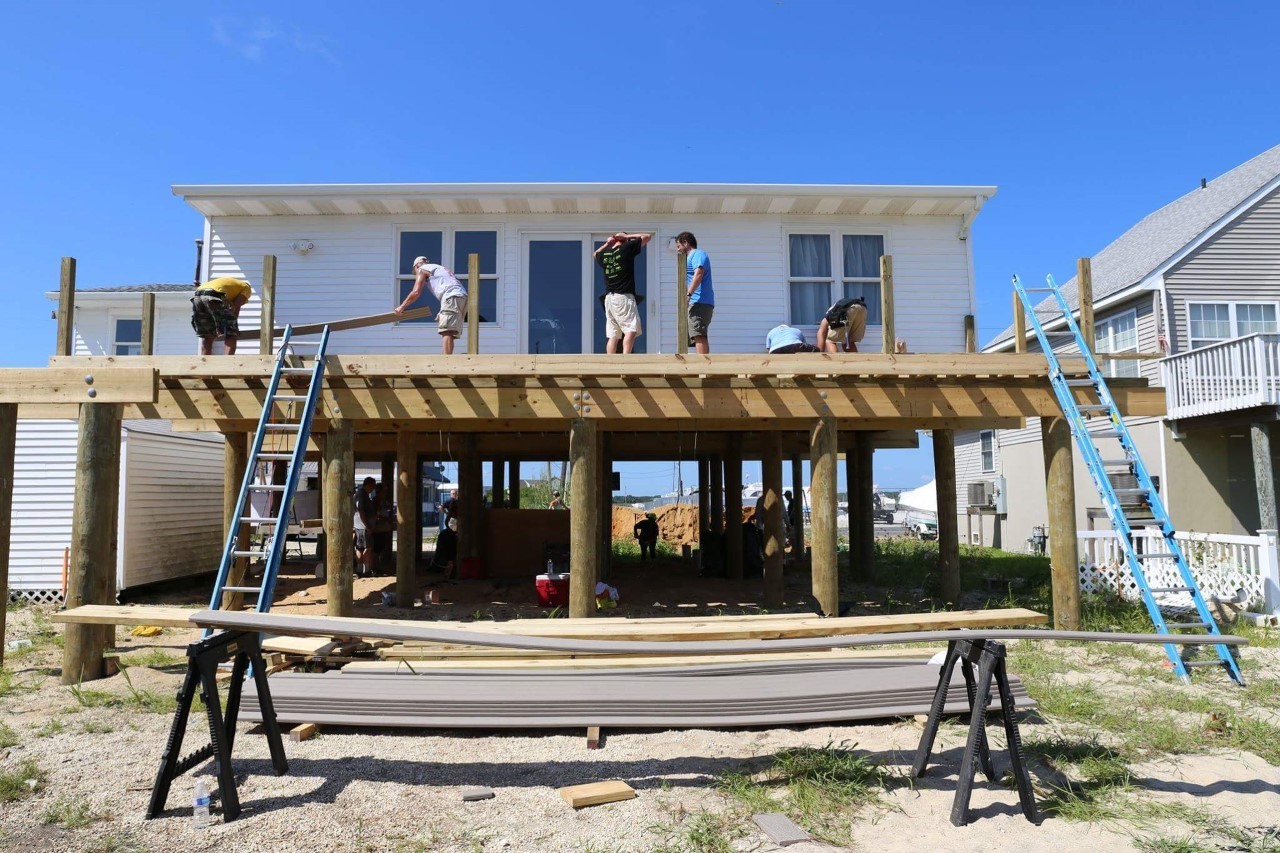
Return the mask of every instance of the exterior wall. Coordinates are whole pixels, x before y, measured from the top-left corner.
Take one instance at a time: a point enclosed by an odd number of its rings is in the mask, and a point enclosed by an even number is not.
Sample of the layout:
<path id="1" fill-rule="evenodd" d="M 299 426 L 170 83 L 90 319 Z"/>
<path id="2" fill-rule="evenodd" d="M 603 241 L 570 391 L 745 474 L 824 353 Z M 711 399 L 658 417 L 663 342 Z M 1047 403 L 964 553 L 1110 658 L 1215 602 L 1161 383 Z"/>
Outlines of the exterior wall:
<path id="1" fill-rule="evenodd" d="M 1004 526 L 995 515 L 967 515 L 969 484 L 983 481 L 994 482 L 1001 474 L 1001 457 L 998 438 L 993 430 L 993 445 L 994 471 L 984 471 L 982 466 L 981 431 L 973 430 L 955 431 L 956 488 L 959 529 L 962 542 L 966 544 L 978 544 L 965 538 L 970 529 L 975 534 L 979 534 L 982 545 L 992 546 L 998 540 L 1003 547 Z"/>
<path id="2" fill-rule="evenodd" d="M 105 294 L 88 292 L 77 296 L 74 355 L 107 355 L 113 352 L 115 319 L 140 319 L 142 315 L 142 293 L 119 293 Z M 193 354 L 197 352 L 197 340 L 190 324 L 191 314 L 190 295 L 186 293 L 157 293 L 156 298 L 154 350 L 157 355 L 174 355 Z M 248 311 L 251 306 L 246 305 L 242 312 L 242 323 L 247 326 Z M 252 324 L 256 326 L 257 306 L 255 302 Z M 257 339 L 254 335 L 253 343 L 256 348 Z"/>
<path id="3" fill-rule="evenodd" d="M 12 590 L 61 590 L 64 550 L 70 546 L 72 512 L 75 482 L 76 422 L 67 420 L 18 420 L 17 427 L 10 550 L 9 584 Z"/>
<path id="4" fill-rule="evenodd" d="M 1182 520 L 1179 530 L 1247 535 L 1256 535 L 1260 521 L 1248 425 L 1239 428 L 1187 433 L 1181 439 L 1166 434 L 1167 467 L 1172 487 L 1169 495 L 1170 511 L 1175 521 Z"/>
<path id="5" fill-rule="evenodd" d="M 1169 300 L 1172 304 L 1174 333 L 1170 338 L 1171 353 L 1189 349 L 1189 337 L 1187 301 L 1203 301 L 1280 302 L 1280 189 L 1272 193 L 1209 240 L 1188 258 L 1165 273 L 1164 278 Z"/>
<path id="6" fill-rule="evenodd" d="M 525 278 L 524 237 L 612 233 L 619 229 L 654 232 L 649 268 L 648 297 L 643 307 L 650 351 L 675 351 L 676 258 L 665 247 L 680 230 L 692 230 L 711 258 L 718 300 L 711 332 L 712 352 L 761 352 L 767 330 L 787 319 L 786 233 L 802 230 L 884 234 L 886 252 L 894 256 L 897 333 L 916 351 L 963 351 L 963 315 L 973 313 L 967 241 L 959 240 L 960 217 L 790 217 L 759 215 L 604 217 L 575 215 L 471 216 L 383 216 L 371 215 L 211 217 L 206 257 L 207 276 L 234 275 L 259 283 L 263 255 L 277 255 L 277 323 L 315 322 L 386 312 L 395 306 L 397 232 L 402 229 L 495 228 L 500 232 L 498 322 L 481 326 L 481 352 L 514 353 L 522 351 L 525 319 L 521 296 Z M 404 324 L 337 332 L 330 343 L 334 352 L 434 352 L 438 346 L 432 325 Z M 256 297 L 244 308 L 243 325 L 256 324 L 259 303 Z M 292 252 L 289 244 L 303 238 L 316 246 L 304 257 Z M 593 298 L 587 315 L 594 324 L 604 322 Z M 878 349 L 879 328 L 871 327 L 866 338 Z M 813 341 L 818 317 L 805 329 Z M 246 339 L 241 344 L 248 353 L 257 342 Z"/>

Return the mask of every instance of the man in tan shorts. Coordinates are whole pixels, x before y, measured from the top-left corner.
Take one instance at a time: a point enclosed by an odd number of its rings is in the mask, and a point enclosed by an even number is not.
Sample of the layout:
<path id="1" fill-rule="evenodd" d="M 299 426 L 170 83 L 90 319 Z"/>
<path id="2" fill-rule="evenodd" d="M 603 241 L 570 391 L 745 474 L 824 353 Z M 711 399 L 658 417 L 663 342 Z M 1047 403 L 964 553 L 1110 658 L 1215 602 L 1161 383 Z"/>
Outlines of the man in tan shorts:
<path id="1" fill-rule="evenodd" d="M 420 256 L 414 259 L 413 268 L 416 276 L 414 285 L 401 304 L 394 309 L 395 314 L 401 314 L 420 297 L 424 287 L 429 287 L 440 303 L 438 318 L 438 331 L 441 337 L 442 352 L 447 355 L 453 354 L 455 340 L 462 332 L 468 297 L 467 291 L 451 271 L 441 265 L 430 263 L 426 257 Z"/>
<path id="2" fill-rule="evenodd" d="M 842 299 L 829 308 L 820 323 L 817 335 L 817 346 L 820 351 L 831 352 L 857 352 L 857 344 L 861 342 L 865 336 L 867 317 L 867 309 L 865 301 L 861 296 L 853 299 Z"/>
<path id="3" fill-rule="evenodd" d="M 594 252 L 594 259 L 603 271 L 606 287 L 603 303 L 606 320 L 607 354 L 618 353 L 619 343 L 623 354 L 632 354 L 635 340 L 643 332 L 636 295 L 635 260 L 652 237 L 649 233 L 630 234 L 619 232 L 612 236 Z"/>

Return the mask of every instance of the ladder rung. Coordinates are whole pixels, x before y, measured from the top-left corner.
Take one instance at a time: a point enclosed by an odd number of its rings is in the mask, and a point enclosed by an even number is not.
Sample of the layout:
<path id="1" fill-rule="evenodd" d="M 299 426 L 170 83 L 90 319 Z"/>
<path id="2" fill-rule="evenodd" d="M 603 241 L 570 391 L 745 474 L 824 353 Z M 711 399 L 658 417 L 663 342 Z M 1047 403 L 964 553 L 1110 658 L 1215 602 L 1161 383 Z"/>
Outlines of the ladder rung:
<path id="1" fill-rule="evenodd" d="M 1071 387 L 1083 387 L 1087 386 L 1091 387 L 1095 385 L 1092 379 L 1066 379 L 1065 384 Z"/>
<path id="2" fill-rule="evenodd" d="M 1024 291 L 1029 293 L 1034 292 L 1054 292 L 1055 288 L 1023 288 Z"/>
<path id="3" fill-rule="evenodd" d="M 293 430 L 299 430 L 301 426 L 300 424 L 275 423 L 268 423 L 263 426 L 268 429 Z"/>
<path id="4" fill-rule="evenodd" d="M 236 557 L 266 556 L 268 552 L 264 550 L 254 550 L 233 550 L 232 555 Z"/>
<path id="5" fill-rule="evenodd" d="M 1166 593 L 1187 592 L 1192 592 L 1194 588 L 1182 586 L 1184 587 L 1175 587 L 1151 588 L 1149 591 L 1154 594 Z"/>
<path id="6" fill-rule="evenodd" d="M 275 401 L 305 401 L 310 398 L 306 395 L 275 395 L 272 399 Z"/>
<path id="7" fill-rule="evenodd" d="M 257 587 L 229 586 L 225 586 L 221 589 L 223 593 L 231 592 L 240 593 L 248 593 L 261 594 L 261 588 Z"/>
<path id="8" fill-rule="evenodd" d="M 269 453 L 259 453 L 257 458 L 261 460 L 287 460 L 292 459 L 293 455 L 292 453 L 283 453 L 271 452 Z"/>
<path id="9" fill-rule="evenodd" d="M 309 374 L 314 372 L 314 367 L 285 367 L 280 369 L 282 373 L 301 374 Z"/>
<path id="10" fill-rule="evenodd" d="M 273 518 L 249 517 L 241 517 L 240 522 L 245 523 L 263 525 L 274 525 L 279 524 L 277 520 Z"/>
<path id="11" fill-rule="evenodd" d="M 1135 495 L 1148 494 L 1150 490 L 1143 488 L 1123 488 L 1119 489 L 1112 489 L 1116 495 Z"/>
<path id="12" fill-rule="evenodd" d="M 257 491 L 277 491 L 282 492 L 286 490 L 287 486 L 282 484 L 250 484 L 249 489 Z"/>
<path id="13" fill-rule="evenodd" d="M 1197 629 L 1202 628 L 1206 629 L 1210 627 L 1210 623 L 1204 622 L 1187 622 L 1183 623 L 1166 623 L 1166 627 L 1170 629 Z"/>
<path id="14" fill-rule="evenodd" d="M 1099 403 L 1095 404 L 1078 404 L 1077 408 L 1082 411 L 1102 411 L 1110 409 L 1110 405 L 1103 403 Z"/>
<path id="15" fill-rule="evenodd" d="M 1133 465 L 1133 460 L 1126 458 L 1123 459 L 1101 459 L 1100 462 L 1103 466 L 1114 465 Z"/>
<path id="16" fill-rule="evenodd" d="M 1184 660 L 1182 662 L 1185 667 L 1196 667 L 1219 666 L 1224 665 L 1225 662 L 1221 660 Z"/>
<path id="17" fill-rule="evenodd" d="M 300 340 L 291 338 L 288 345 L 291 346 L 303 346 L 316 347 L 320 346 L 321 342 L 317 340 Z"/>
<path id="18" fill-rule="evenodd" d="M 1122 434 L 1118 430 L 1111 428 L 1109 429 L 1104 429 L 1096 431 L 1090 431 L 1090 435 L 1097 437 L 1118 437 Z"/>

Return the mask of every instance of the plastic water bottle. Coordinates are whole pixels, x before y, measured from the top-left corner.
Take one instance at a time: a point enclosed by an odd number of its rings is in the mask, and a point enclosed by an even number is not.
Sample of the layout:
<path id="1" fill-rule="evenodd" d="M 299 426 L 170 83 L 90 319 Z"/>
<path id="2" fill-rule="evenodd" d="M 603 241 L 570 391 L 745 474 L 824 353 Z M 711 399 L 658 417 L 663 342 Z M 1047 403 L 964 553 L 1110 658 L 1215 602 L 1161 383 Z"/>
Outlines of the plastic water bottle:
<path id="1" fill-rule="evenodd" d="M 554 565 L 553 561 L 550 557 L 547 561 L 546 571 L 548 575 L 554 574 Z"/>
<path id="2" fill-rule="evenodd" d="M 193 804 L 193 829 L 198 830 L 206 829 L 211 824 L 210 811 L 210 797 L 206 782 L 202 777 L 196 780 Z"/>

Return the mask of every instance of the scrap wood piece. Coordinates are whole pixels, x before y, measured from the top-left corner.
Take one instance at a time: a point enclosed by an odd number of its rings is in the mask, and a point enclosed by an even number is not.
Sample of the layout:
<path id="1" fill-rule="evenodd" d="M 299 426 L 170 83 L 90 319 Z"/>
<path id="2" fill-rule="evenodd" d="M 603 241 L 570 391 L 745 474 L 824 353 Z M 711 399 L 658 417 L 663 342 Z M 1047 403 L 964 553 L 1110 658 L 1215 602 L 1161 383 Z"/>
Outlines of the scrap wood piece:
<path id="1" fill-rule="evenodd" d="M 566 802 L 575 809 L 590 806 L 632 799 L 638 795 L 627 783 L 620 780 L 607 781 L 560 788 L 559 793 Z"/>
<path id="2" fill-rule="evenodd" d="M 770 838 L 777 846 L 786 846 L 810 840 L 810 836 L 803 830 L 782 814 L 778 813 L 755 814 L 752 819 Z"/>
<path id="3" fill-rule="evenodd" d="M 290 732 L 290 739 L 294 742 L 302 742 L 308 740 L 317 734 L 319 730 L 319 725 L 314 723 L 306 723 L 294 727 Z"/>
<path id="4" fill-rule="evenodd" d="M 601 738 L 599 726 L 587 726 L 587 750 L 595 750 L 600 748 L 600 742 Z"/>
<path id="5" fill-rule="evenodd" d="M 469 802 L 495 798 L 495 793 L 492 789 L 485 787 L 473 787 L 462 790 L 462 798 L 464 802 Z"/>

